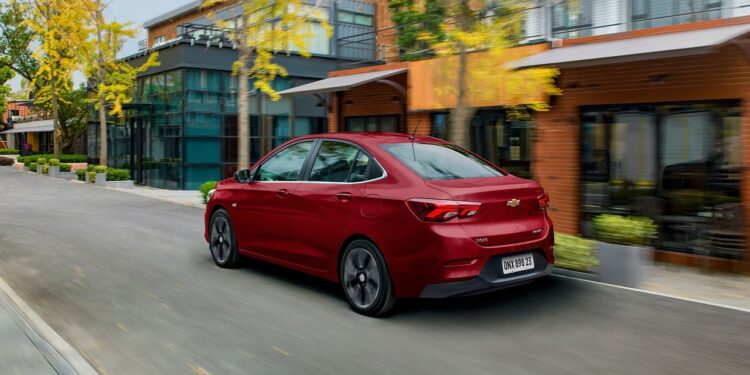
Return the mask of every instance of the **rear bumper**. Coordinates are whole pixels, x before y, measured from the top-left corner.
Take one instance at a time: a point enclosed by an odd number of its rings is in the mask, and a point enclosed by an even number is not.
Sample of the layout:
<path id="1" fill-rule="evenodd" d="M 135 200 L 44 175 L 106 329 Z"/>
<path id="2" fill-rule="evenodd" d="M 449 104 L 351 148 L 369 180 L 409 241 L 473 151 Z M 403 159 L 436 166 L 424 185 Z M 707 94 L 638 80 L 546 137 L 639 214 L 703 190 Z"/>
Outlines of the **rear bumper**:
<path id="1" fill-rule="evenodd" d="M 552 264 L 548 262 L 542 251 L 536 250 L 534 254 L 535 268 L 533 269 L 506 276 L 502 274 L 500 263 L 501 258 L 513 254 L 506 254 L 494 256 L 486 262 L 479 275 L 472 279 L 463 281 L 432 284 L 426 286 L 420 294 L 420 298 L 440 298 L 475 295 L 512 287 L 528 283 L 536 279 L 549 275 L 552 270 Z"/>

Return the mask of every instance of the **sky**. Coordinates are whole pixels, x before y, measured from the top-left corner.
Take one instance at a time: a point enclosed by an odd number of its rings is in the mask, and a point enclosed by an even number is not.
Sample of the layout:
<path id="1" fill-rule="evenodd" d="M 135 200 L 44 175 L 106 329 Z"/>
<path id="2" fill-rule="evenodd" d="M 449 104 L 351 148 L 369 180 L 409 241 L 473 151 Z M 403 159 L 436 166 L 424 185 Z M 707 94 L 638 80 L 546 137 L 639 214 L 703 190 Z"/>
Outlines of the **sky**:
<path id="1" fill-rule="evenodd" d="M 121 22 L 132 22 L 134 27 L 139 30 L 139 34 L 134 38 L 127 42 L 118 56 L 127 56 L 138 52 L 138 41 L 146 38 L 146 32 L 142 26 L 143 22 L 162 14 L 191 2 L 193 0 L 110 0 L 105 12 L 105 16 L 110 20 Z M 11 83 L 13 90 L 18 90 L 20 83 L 20 79 L 16 78 Z M 77 82 L 83 82 L 83 76 L 79 74 L 74 78 Z"/>

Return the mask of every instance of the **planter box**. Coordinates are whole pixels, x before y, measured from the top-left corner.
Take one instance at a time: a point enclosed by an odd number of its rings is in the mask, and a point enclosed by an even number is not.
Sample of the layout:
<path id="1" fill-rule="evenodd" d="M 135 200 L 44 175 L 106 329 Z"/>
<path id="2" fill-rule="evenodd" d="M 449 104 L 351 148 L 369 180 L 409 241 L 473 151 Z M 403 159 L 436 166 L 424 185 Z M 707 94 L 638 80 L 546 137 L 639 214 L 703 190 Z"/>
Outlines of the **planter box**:
<path id="1" fill-rule="evenodd" d="M 38 164 L 37 166 L 36 173 L 41 174 L 43 173 L 43 166 Z"/>
<path id="2" fill-rule="evenodd" d="M 87 168 L 88 164 L 89 163 L 69 163 L 71 167 L 71 172 L 74 172 L 78 170 L 84 170 Z"/>
<path id="3" fill-rule="evenodd" d="M 75 180 L 78 178 L 77 177 L 76 173 L 70 172 L 58 172 L 60 173 L 56 176 L 59 178 L 66 180 Z"/>
<path id="4" fill-rule="evenodd" d="M 26 171 L 29 169 L 23 164 L 25 163 L 15 163 L 14 166 L 17 170 L 22 171 Z"/>
<path id="5" fill-rule="evenodd" d="M 127 180 L 123 181 L 106 181 L 106 182 L 105 186 L 111 188 L 126 189 L 130 189 L 134 188 L 134 181 L 132 180 Z"/>
<path id="6" fill-rule="evenodd" d="M 84 182 L 88 184 L 89 182 L 90 184 L 89 177 L 89 173 L 87 172 L 85 173 L 84 174 Z"/>
<path id="7" fill-rule="evenodd" d="M 640 246 L 631 246 L 614 244 L 599 242 L 597 245 L 597 254 L 600 264 L 598 268 L 598 273 L 602 282 L 614 284 L 634 288 L 638 288 L 641 284 L 644 278 L 645 273 L 649 266 L 653 261 L 653 248 Z"/>
<path id="8" fill-rule="evenodd" d="M 102 186 L 102 187 L 106 186 L 106 173 L 96 173 L 95 182 L 96 185 L 98 186 Z"/>
<path id="9" fill-rule="evenodd" d="M 48 175 L 51 177 L 58 177 L 59 173 L 59 166 L 48 166 Z"/>

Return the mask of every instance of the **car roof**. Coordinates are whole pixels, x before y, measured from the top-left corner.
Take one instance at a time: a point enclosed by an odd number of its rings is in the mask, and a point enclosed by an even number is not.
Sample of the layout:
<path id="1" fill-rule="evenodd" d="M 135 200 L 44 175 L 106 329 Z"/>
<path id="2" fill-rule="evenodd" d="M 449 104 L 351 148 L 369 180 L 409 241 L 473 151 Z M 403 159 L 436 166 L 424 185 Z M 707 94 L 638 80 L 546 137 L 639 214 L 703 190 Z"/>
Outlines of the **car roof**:
<path id="1" fill-rule="evenodd" d="M 373 146 L 386 143 L 403 143 L 412 141 L 409 134 L 401 133 L 367 132 L 338 132 L 334 133 L 323 133 L 304 136 L 296 138 L 297 140 L 308 139 L 335 139 L 352 142 L 367 146 Z M 437 138 L 425 136 L 415 136 L 413 141 L 420 143 L 446 143 L 445 141 Z"/>

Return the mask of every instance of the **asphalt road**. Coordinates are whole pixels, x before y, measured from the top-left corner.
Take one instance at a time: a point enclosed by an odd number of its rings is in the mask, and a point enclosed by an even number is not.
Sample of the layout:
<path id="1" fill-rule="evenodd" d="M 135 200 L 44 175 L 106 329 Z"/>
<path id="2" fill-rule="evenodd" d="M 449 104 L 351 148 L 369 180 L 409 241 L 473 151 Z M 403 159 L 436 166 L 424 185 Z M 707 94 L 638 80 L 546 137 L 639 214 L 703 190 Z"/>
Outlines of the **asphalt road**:
<path id="1" fill-rule="evenodd" d="M 202 210 L 109 190 L 23 173 L 0 166 L 0 274 L 30 306 L 104 374 L 528 374 L 745 374 L 750 368 L 750 317 L 748 313 L 557 277 L 528 286 L 472 298 L 431 301 L 407 301 L 393 317 L 375 320 L 351 312 L 337 286 L 254 260 L 238 270 L 225 270 L 214 266 L 202 236 Z"/>

